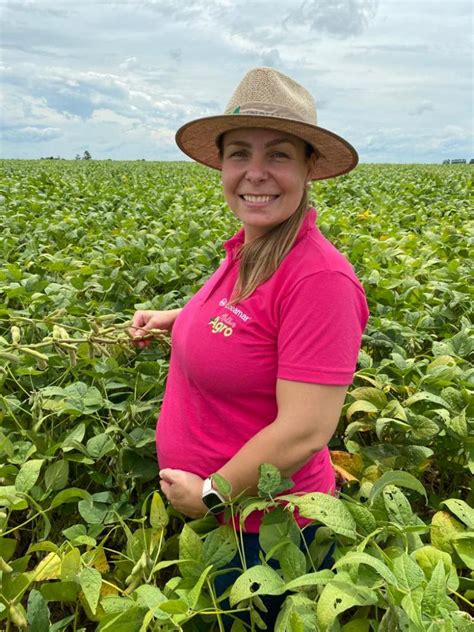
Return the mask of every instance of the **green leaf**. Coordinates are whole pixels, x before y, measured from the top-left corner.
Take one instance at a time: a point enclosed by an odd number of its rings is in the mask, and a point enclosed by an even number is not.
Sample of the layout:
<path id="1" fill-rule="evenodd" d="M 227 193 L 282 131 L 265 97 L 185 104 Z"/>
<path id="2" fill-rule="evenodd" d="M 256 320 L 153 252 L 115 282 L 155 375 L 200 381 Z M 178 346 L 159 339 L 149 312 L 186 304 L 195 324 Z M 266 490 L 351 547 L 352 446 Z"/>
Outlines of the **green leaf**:
<path id="1" fill-rule="evenodd" d="M 76 602 L 80 587 L 75 581 L 62 581 L 58 582 L 49 582 L 42 585 L 40 590 L 44 598 L 48 601 L 71 602 Z"/>
<path id="2" fill-rule="evenodd" d="M 369 402 L 375 406 L 378 410 L 382 410 L 388 403 L 386 393 L 380 389 L 372 387 L 360 387 L 354 389 L 349 393 L 354 399 L 359 400 L 364 400 Z"/>
<path id="3" fill-rule="evenodd" d="M 257 565 L 247 570 L 237 578 L 231 589 L 229 600 L 232 607 L 241 601 L 257 595 L 279 595 L 285 593 L 285 583 L 275 570 L 270 567 Z"/>
<path id="4" fill-rule="evenodd" d="M 58 553 L 59 551 L 59 547 L 51 541 L 43 541 L 35 544 L 30 545 L 28 548 L 28 553 L 43 551 Z"/>
<path id="5" fill-rule="evenodd" d="M 376 481 L 369 495 L 369 501 L 372 505 L 375 499 L 383 490 L 388 485 L 394 485 L 411 489 L 418 492 L 426 498 L 427 498 L 426 492 L 421 482 L 410 473 L 402 471 L 391 471 L 384 474 Z"/>
<path id="6" fill-rule="evenodd" d="M 427 580 L 429 581 L 440 559 L 443 562 L 444 570 L 447 577 L 447 586 L 449 591 L 457 591 L 459 584 L 459 579 L 449 554 L 439 550 L 429 544 L 416 550 L 412 554 L 416 561 L 423 571 Z"/>
<path id="7" fill-rule="evenodd" d="M 358 400 L 350 405 L 346 412 L 346 419 L 350 422 L 354 414 L 361 412 L 368 413 L 377 413 L 379 409 L 378 406 L 369 401 L 363 400 Z"/>
<path id="8" fill-rule="evenodd" d="M 259 543 L 263 550 L 267 554 L 277 545 L 286 539 L 291 541 L 298 546 L 301 540 L 299 527 L 291 513 L 287 511 L 281 506 L 275 509 L 265 514 L 262 519 L 259 531 Z"/>
<path id="9" fill-rule="evenodd" d="M 466 502 L 460 499 L 449 499 L 442 502 L 454 515 L 471 529 L 474 529 L 474 509 L 469 506 Z"/>
<path id="10" fill-rule="evenodd" d="M 390 606 L 385 612 L 380 621 L 378 629 L 378 632 L 394 632 L 402 629 L 401 624 L 402 622 L 400 615 L 406 619 L 407 626 L 410 625 L 405 613 L 401 614 L 399 608 L 396 609 Z"/>
<path id="11" fill-rule="evenodd" d="M 331 528 L 333 532 L 351 539 L 356 539 L 356 525 L 352 516 L 342 500 L 336 498 L 328 494 L 317 492 L 298 497 L 291 497 L 292 502 L 298 507 L 301 516 L 318 521 Z"/>
<path id="12" fill-rule="evenodd" d="M 453 355 L 456 355 L 460 357 L 467 357 L 473 352 L 474 348 L 474 340 L 463 332 L 459 332 L 452 337 L 452 338 L 445 341 L 446 345 L 452 350 Z"/>
<path id="13" fill-rule="evenodd" d="M 471 531 L 469 534 L 465 534 L 469 537 L 465 539 L 457 539 L 452 542 L 454 549 L 460 558 L 464 563 L 469 570 L 474 570 L 474 535 Z"/>
<path id="14" fill-rule="evenodd" d="M 109 506 L 103 503 L 94 502 L 91 498 L 88 500 L 81 500 L 78 504 L 78 509 L 81 516 L 87 524 L 102 524 L 109 510 Z"/>
<path id="15" fill-rule="evenodd" d="M 245 499 L 240 507 L 239 516 L 240 523 L 244 524 L 249 515 L 255 511 L 263 511 L 269 507 L 269 502 L 271 503 L 273 501 L 268 501 L 268 499 L 262 500 L 251 500 Z"/>
<path id="16" fill-rule="evenodd" d="M 63 630 L 67 631 L 68 627 L 67 629 L 68 624 L 72 622 L 76 617 L 75 614 L 74 614 L 61 619 L 50 626 L 49 631 L 50 632 L 60 632 Z"/>
<path id="17" fill-rule="evenodd" d="M 346 581 L 342 581 L 336 578 L 325 586 L 320 596 L 317 604 L 316 617 L 317 622 L 323 632 L 327 631 L 341 613 L 355 606 L 373 605 L 377 603 L 377 597 L 375 592 L 363 586 L 356 586 Z"/>
<path id="18" fill-rule="evenodd" d="M 196 534 L 192 528 L 185 524 L 179 537 L 179 560 L 192 560 L 194 562 L 180 566 L 183 577 L 191 577 L 197 580 L 201 575 L 204 570 L 205 566 L 203 548 L 203 544 L 200 537 Z"/>
<path id="19" fill-rule="evenodd" d="M 69 470 L 68 460 L 61 459 L 47 467 L 45 474 L 45 479 L 46 487 L 55 491 L 63 489 L 67 485 Z"/>
<path id="20" fill-rule="evenodd" d="M 387 583 L 396 587 L 398 583 L 395 575 L 382 561 L 364 552 L 351 551 L 338 560 L 334 565 L 333 568 L 339 568 L 345 566 L 351 566 L 360 564 L 364 564 L 369 566 L 375 570 Z"/>
<path id="21" fill-rule="evenodd" d="M 84 568 L 79 575 L 79 582 L 85 598 L 89 606 L 92 613 L 95 615 L 99 599 L 102 582 L 101 574 L 95 568 Z"/>
<path id="22" fill-rule="evenodd" d="M 87 530 L 84 524 L 80 523 L 81 524 L 76 524 L 69 527 L 63 530 L 62 532 L 68 540 L 73 540 L 80 536 L 86 535 Z"/>
<path id="23" fill-rule="evenodd" d="M 430 440 L 440 433 L 440 426 L 433 420 L 425 416 L 421 415 L 410 414 L 409 420 L 411 427 L 411 434 L 414 439 L 420 441 Z"/>
<path id="24" fill-rule="evenodd" d="M 359 503 L 345 502 L 345 506 L 349 511 L 355 521 L 358 532 L 365 536 L 369 535 L 378 527 L 374 516 L 368 508 Z"/>
<path id="25" fill-rule="evenodd" d="M 15 551 L 17 544 L 17 540 L 12 538 L 0 537 L 0 555 L 7 563 L 11 559 Z"/>
<path id="26" fill-rule="evenodd" d="M 275 632 L 315 632 L 315 606 L 314 601 L 301 594 L 295 594 L 287 597 L 278 615 L 275 626 Z"/>
<path id="27" fill-rule="evenodd" d="M 99 459 L 111 452 L 115 449 L 115 443 L 107 433 L 102 433 L 89 439 L 86 445 L 87 451 L 90 456 L 95 459 Z"/>
<path id="28" fill-rule="evenodd" d="M 421 391 L 416 393 L 405 400 L 403 403 L 405 407 L 409 407 L 420 401 L 426 402 L 425 401 L 434 403 L 442 406 L 446 408 L 450 407 L 448 402 L 441 397 L 432 393 L 428 391 Z"/>
<path id="29" fill-rule="evenodd" d="M 285 582 L 290 582 L 305 573 L 306 569 L 306 559 L 305 555 L 296 544 L 292 542 L 288 542 L 278 549 L 276 556 L 280 564 L 283 576 Z"/>
<path id="30" fill-rule="evenodd" d="M 421 587 L 413 590 L 403 597 L 401 604 L 403 609 L 413 623 L 423 630 L 422 613 L 421 606 L 423 598 L 423 590 Z"/>
<path id="31" fill-rule="evenodd" d="M 393 485 L 386 485 L 384 488 L 382 493 L 385 507 L 386 508 L 389 520 L 403 526 L 418 525 L 421 521 L 418 517 L 414 515 L 408 500 L 401 490 L 397 487 Z"/>
<path id="32" fill-rule="evenodd" d="M 34 486 L 38 479 L 44 460 L 40 459 L 35 459 L 25 462 L 16 476 L 15 483 L 15 489 L 19 492 L 27 493 Z"/>
<path id="33" fill-rule="evenodd" d="M 314 586 L 325 585 L 335 577 L 335 574 L 330 570 L 325 570 L 304 574 L 287 583 L 286 586 L 286 590 L 298 590 L 302 588 L 310 587 Z"/>
<path id="34" fill-rule="evenodd" d="M 90 500 L 91 496 L 88 491 L 78 488 L 68 488 L 58 493 L 51 502 L 50 509 L 52 509 L 65 503 L 77 501 L 79 499 Z"/>
<path id="35" fill-rule="evenodd" d="M 273 465 L 268 463 L 264 463 L 259 466 L 259 473 L 258 490 L 260 496 L 269 496 L 276 492 L 281 482 L 281 472 Z"/>
<path id="36" fill-rule="evenodd" d="M 97 632 L 140 632 L 146 611 L 144 608 L 137 606 L 134 607 L 131 602 L 130 607 L 126 610 L 122 612 L 109 614 L 102 618 L 97 628 Z"/>
<path id="37" fill-rule="evenodd" d="M 407 553 L 404 553 L 394 559 L 393 564 L 393 571 L 400 589 L 407 591 L 410 591 L 415 589 L 422 585 L 425 579 L 424 573 L 416 563 Z"/>
<path id="38" fill-rule="evenodd" d="M 211 565 L 216 569 L 222 568 L 234 558 L 237 552 L 236 538 L 234 530 L 230 526 L 226 525 L 218 528 L 210 532 L 206 537 L 203 546 L 203 556 L 206 566 Z"/>
<path id="39" fill-rule="evenodd" d="M 177 599 L 169 599 L 171 600 L 164 601 L 160 603 L 159 608 L 165 612 L 169 614 L 184 614 L 188 612 L 189 606 L 184 601 Z"/>
<path id="40" fill-rule="evenodd" d="M 84 423 L 81 422 L 70 431 L 62 442 L 61 446 L 63 451 L 67 452 L 75 448 L 76 443 L 81 443 L 84 436 L 86 428 Z"/>
<path id="41" fill-rule="evenodd" d="M 135 602 L 130 598 L 125 598 L 113 595 L 109 595 L 101 599 L 101 607 L 106 615 L 113 614 L 119 614 L 123 612 L 127 611 L 134 606 Z M 142 585 L 133 592 L 137 595 L 139 588 L 148 588 L 148 585 Z M 140 597 L 137 601 L 141 607 L 147 607 L 140 601 Z"/>
<path id="42" fill-rule="evenodd" d="M 202 588 L 208 576 L 212 569 L 212 565 L 204 569 L 204 570 L 196 583 L 193 587 L 188 593 L 187 598 L 189 601 L 193 610 L 196 609 L 199 599 L 201 595 Z"/>
<path id="43" fill-rule="evenodd" d="M 137 602 L 140 606 L 144 607 L 149 610 L 154 610 L 159 607 L 162 602 L 167 601 L 167 597 L 165 597 L 159 588 L 155 586 L 145 584 L 140 586 L 134 591 L 138 598 Z"/>
<path id="44" fill-rule="evenodd" d="M 446 580 L 443 562 L 439 560 L 424 591 L 423 604 L 423 611 L 428 613 L 434 617 L 435 615 L 439 613 L 446 599 Z"/>
<path id="45" fill-rule="evenodd" d="M 27 614 L 27 618 L 30 625 L 29 632 L 49 632 L 50 626 L 50 615 L 47 603 L 43 595 L 38 590 L 32 589 L 28 597 Z"/>
<path id="46" fill-rule="evenodd" d="M 446 422 L 447 427 L 455 434 L 464 439 L 468 436 L 468 429 L 465 411 L 462 411 L 460 414 L 453 417 L 449 417 Z"/>
<path id="47" fill-rule="evenodd" d="M 168 525 L 169 521 L 169 517 L 161 495 L 157 492 L 154 492 L 152 498 L 150 509 L 150 522 L 151 526 L 155 529 L 159 529 L 164 528 Z"/>
<path id="48" fill-rule="evenodd" d="M 67 386 L 64 390 L 65 400 L 65 412 L 79 412 L 89 414 L 98 410 L 103 406 L 104 402 L 103 398 L 100 392 L 96 387 L 80 382 L 76 382 Z"/>

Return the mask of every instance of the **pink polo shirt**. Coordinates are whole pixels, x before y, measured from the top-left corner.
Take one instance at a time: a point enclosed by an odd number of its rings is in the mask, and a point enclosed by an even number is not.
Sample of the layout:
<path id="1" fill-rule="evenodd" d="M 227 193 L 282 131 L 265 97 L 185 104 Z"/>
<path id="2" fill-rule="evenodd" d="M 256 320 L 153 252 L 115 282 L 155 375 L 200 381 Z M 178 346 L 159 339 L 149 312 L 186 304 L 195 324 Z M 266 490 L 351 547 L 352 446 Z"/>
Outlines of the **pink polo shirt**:
<path id="1" fill-rule="evenodd" d="M 276 381 L 280 379 L 332 385 L 348 385 L 352 382 L 363 332 L 369 316 L 364 291 L 349 262 L 320 232 L 315 223 L 317 210 L 309 209 L 294 245 L 271 278 L 259 286 L 250 297 L 233 306 L 227 306 L 238 275 L 238 263 L 234 256 L 236 247 L 244 241 L 243 229 L 223 244 L 228 254 L 218 269 L 186 305 L 175 322 L 172 332 L 172 352 L 164 399 L 157 425 L 156 442 L 160 468 L 184 469 L 205 478 L 217 471 L 252 437 L 277 418 Z M 331 492 L 336 486 L 328 449 L 324 448 L 291 477 L 295 483 L 292 492 Z M 258 532 L 262 513 L 256 512 L 245 521 L 246 532 Z M 302 526 L 310 521 L 297 517 Z"/>

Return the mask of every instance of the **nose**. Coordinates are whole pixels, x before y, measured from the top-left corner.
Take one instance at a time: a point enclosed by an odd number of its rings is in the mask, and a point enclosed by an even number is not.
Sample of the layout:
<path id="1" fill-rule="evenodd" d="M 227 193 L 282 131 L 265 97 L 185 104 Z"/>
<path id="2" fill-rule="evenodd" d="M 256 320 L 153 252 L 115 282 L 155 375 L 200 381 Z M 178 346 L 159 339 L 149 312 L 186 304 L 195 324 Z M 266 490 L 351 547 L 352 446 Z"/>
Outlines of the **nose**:
<path id="1" fill-rule="evenodd" d="M 267 177 L 267 173 L 265 161 L 263 157 L 258 156 L 254 155 L 247 164 L 247 168 L 245 176 L 249 182 L 259 182 L 264 181 Z"/>

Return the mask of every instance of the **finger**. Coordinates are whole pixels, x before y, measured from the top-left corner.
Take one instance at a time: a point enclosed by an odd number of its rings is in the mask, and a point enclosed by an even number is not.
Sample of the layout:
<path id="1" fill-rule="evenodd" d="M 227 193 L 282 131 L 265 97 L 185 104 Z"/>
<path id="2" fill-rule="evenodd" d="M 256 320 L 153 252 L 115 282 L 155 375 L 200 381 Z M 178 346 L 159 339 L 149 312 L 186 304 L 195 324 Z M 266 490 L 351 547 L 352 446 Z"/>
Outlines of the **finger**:
<path id="1" fill-rule="evenodd" d="M 147 340 L 143 340 L 142 338 L 136 337 L 135 338 L 137 339 L 133 339 L 130 341 L 132 346 L 138 348 L 143 348 L 148 347 L 151 345 L 151 341 Z"/>
<path id="2" fill-rule="evenodd" d="M 171 484 L 167 483 L 167 482 L 162 480 L 161 482 L 160 480 L 160 485 L 161 489 L 165 495 L 168 500 L 170 500 L 169 496 L 171 489 Z"/>
<path id="3" fill-rule="evenodd" d="M 147 311 L 137 311 L 134 315 L 132 319 L 131 325 L 129 329 L 130 335 L 133 337 L 140 337 L 145 336 L 148 332 L 146 331 L 150 328 L 150 324 L 151 314 Z"/>
<path id="4" fill-rule="evenodd" d="M 176 479 L 175 474 L 177 471 L 170 468 L 167 468 L 160 470 L 159 474 L 160 478 L 168 483 L 172 484 Z"/>

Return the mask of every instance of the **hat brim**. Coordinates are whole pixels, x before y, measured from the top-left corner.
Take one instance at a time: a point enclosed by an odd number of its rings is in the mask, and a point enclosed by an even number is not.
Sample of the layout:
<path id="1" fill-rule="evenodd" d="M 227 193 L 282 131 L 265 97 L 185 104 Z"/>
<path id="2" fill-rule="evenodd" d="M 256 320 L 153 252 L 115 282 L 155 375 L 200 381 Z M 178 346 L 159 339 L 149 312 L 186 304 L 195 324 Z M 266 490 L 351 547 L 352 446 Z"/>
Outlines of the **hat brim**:
<path id="1" fill-rule="evenodd" d="M 176 134 L 176 142 L 179 148 L 187 155 L 196 161 L 212 168 L 220 170 L 221 166 L 218 148 L 216 142 L 220 135 L 229 131 L 242 128 L 263 128 L 286 132 L 304 140 L 316 149 L 317 159 L 311 176 L 311 180 L 318 180 L 332 178 L 346 173 L 352 170 L 358 163 L 358 155 L 353 146 L 341 137 L 330 131 L 323 128 L 291 119 L 257 115 L 239 115 L 223 115 L 207 117 L 191 121 L 179 128 Z"/>

